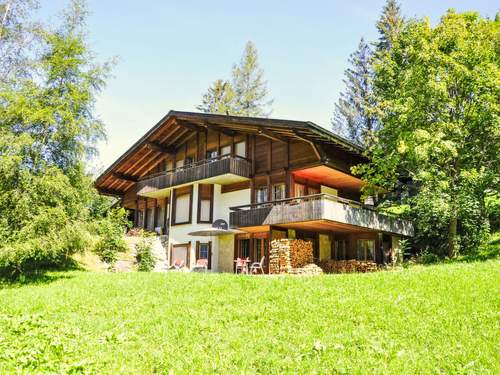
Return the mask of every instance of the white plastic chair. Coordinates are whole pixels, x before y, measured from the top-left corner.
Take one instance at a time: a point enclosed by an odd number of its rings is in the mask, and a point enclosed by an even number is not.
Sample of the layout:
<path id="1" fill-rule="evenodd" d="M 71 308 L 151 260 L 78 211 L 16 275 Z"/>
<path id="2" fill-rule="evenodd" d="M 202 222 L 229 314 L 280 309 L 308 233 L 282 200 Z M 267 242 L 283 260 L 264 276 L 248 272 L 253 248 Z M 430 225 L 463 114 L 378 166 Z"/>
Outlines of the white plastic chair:
<path id="1" fill-rule="evenodd" d="M 264 269 L 263 269 L 265 258 L 263 255 L 260 262 L 254 262 L 250 267 L 250 274 L 256 274 L 259 269 L 261 273 L 264 274 Z"/>

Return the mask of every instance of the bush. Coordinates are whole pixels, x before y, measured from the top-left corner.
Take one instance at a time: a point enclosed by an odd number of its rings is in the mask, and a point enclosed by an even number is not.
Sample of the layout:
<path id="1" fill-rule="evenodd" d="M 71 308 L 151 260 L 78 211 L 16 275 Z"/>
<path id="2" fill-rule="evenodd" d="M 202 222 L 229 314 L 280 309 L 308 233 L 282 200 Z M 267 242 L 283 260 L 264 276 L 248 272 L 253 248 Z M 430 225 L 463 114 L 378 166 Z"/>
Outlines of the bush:
<path id="1" fill-rule="evenodd" d="M 36 238 L 30 238 L 23 241 L 10 243 L 0 249 L 0 276 L 10 278 L 15 278 L 22 274 L 35 271 L 63 266 L 72 263 L 71 256 L 77 252 L 83 252 L 90 244 L 90 236 L 86 229 L 84 224 L 79 222 L 66 225 L 56 231 L 52 231 L 46 234 Z"/>
<path id="2" fill-rule="evenodd" d="M 419 263 L 426 264 L 431 264 L 436 263 L 440 261 L 440 257 L 433 253 L 426 250 L 421 253 L 417 259 L 418 264 Z"/>
<path id="3" fill-rule="evenodd" d="M 95 231 L 98 235 L 99 238 L 94 247 L 94 251 L 102 261 L 106 263 L 111 267 L 113 266 L 117 259 L 119 252 L 125 252 L 128 248 L 124 238 L 124 230 L 129 224 L 126 211 L 122 208 L 118 209 L 113 209 L 108 212 L 108 215 L 96 221 L 93 225 Z"/>
<path id="4" fill-rule="evenodd" d="M 143 235 L 140 241 L 135 245 L 136 251 L 136 259 L 138 266 L 138 271 L 144 271 L 148 272 L 152 270 L 156 263 L 156 259 L 154 255 L 153 256 L 152 240 L 151 236 L 147 235 Z"/>

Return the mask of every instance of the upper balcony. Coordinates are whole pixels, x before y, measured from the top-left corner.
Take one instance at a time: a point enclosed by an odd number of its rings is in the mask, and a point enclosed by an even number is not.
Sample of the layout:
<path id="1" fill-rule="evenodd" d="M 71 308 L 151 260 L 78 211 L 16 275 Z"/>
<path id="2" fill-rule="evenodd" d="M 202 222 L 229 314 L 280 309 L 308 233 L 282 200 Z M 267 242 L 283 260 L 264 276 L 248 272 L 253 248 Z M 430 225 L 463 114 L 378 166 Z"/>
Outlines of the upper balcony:
<path id="1" fill-rule="evenodd" d="M 251 163 L 245 158 L 235 155 L 223 155 L 212 158 L 201 160 L 175 169 L 146 176 L 140 179 L 137 183 L 137 191 L 139 195 L 155 197 L 159 196 L 163 190 L 177 186 L 195 182 L 208 183 L 228 184 L 243 181 L 249 179 L 251 168 Z"/>
<path id="2" fill-rule="evenodd" d="M 317 194 L 307 196 L 290 198 L 262 203 L 231 207 L 230 218 L 230 226 L 235 227 L 257 227 L 275 225 L 292 228 L 302 228 L 310 230 L 326 230 L 359 231 L 367 230 L 374 231 L 381 231 L 404 236 L 413 236 L 413 227 L 410 221 L 392 218 L 377 212 L 372 208 L 364 207 L 358 202 L 353 201 L 327 194 Z"/>

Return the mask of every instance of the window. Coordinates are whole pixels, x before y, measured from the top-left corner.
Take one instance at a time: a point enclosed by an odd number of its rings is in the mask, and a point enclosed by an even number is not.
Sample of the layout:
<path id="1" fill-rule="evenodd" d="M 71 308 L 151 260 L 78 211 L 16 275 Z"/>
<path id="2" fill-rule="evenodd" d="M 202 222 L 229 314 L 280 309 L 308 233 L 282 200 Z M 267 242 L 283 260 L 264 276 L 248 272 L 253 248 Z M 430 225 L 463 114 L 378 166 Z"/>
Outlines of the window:
<path id="1" fill-rule="evenodd" d="M 261 258 L 265 256 L 268 245 L 268 241 L 267 238 L 254 238 L 253 242 L 254 246 L 253 253 L 253 261 L 256 262 L 260 262 Z"/>
<path id="2" fill-rule="evenodd" d="M 185 224 L 191 222 L 191 208 L 192 190 L 192 186 L 176 189 L 174 190 L 173 209 L 173 213 L 174 225 L 179 224 Z"/>
<path id="3" fill-rule="evenodd" d="M 238 239 L 237 257 L 241 258 L 245 258 L 250 257 L 250 239 L 240 239 L 239 241 Z"/>
<path id="4" fill-rule="evenodd" d="M 184 159 L 180 159 L 182 160 L 177 160 L 175 166 L 176 168 L 180 168 L 184 166 Z"/>
<path id="5" fill-rule="evenodd" d="M 208 262 L 208 266 L 207 264 L 208 269 L 211 269 L 211 242 L 205 243 L 200 243 L 199 240 L 196 244 L 196 259 L 206 259 Z"/>
<path id="6" fill-rule="evenodd" d="M 171 171 L 173 168 L 173 162 L 172 160 L 168 160 L 166 163 L 166 167 L 165 170 L 167 171 Z"/>
<path id="7" fill-rule="evenodd" d="M 221 155 L 227 155 L 231 154 L 231 145 L 229 145 L 221 147 Z"/>
<path id="8" fill-rule="evenodd" d="M 172 265 L 177 261 L 182 261 L 188 268 L 190 265 L 190 250 L 191 248 L 190 243 L 186 243 L 188 244 L 184 244 L 172 245 L 171 249 L 170 260 L 170 264 Z"/>
<path id="9" fill-rule="evenodd" d="M 375 240 L 360 239 L 358 240 L 357 241 L 357 255 L 356 259 L 362 261 L 374 261 L 375 244 Z"/>
<path id="10" fill-rule="evenodd" d="M 277 184 L 273 185 L 272 192 L 272 200 L 278 200 L 285 199 L 285 184 L 283 183 L 279 183 L 281 184 Z"/>
<path id="11" fill-rule="evenodd" d="M 268 199 L 268 190 L 267 186 L 263 186 L 265 187 L 261 187 L 257 188 L 255 192 L 256 196 L 256 203 L 262 203 L 267 201 Z"/>
<path id="12" fill-rule="evenodd" d="M 314 187 L 310 186 L 308 188 L 308 195 L 310 195 L 319 194 L 320 193 L 320 189 L 318 187 Z"/>
<path id="13" fill-rule="evenodd" d="M 165 220 L 164 222 L 165 216 L 165 207 L 157 207 L 156 214 L 157 212 L 156 223 L 156 227 L 164 228 L 165 224 Z"/>
<path id="14" fill-rule="evenodd" d="M 212 220 L 213 212 L 213 185 L 209 184 L 199 184 L 198 187 L 198 217 L 197 219 L 198 223 L 211 223 L 213 219 Z"/>
<path id="15" fill-rule="evenodd" d="M 299 197 L 307 195 L 306 194 L 306 186 L 302 184 L 297 183 L 296 182 L 294 186 L 295 192 L 295 197 Z"/>
<path id="16" fill-rule="evenodd" d="M 246 143 L 247 142 L 243 141 L 235 144 L 235 154 L 242 157 L 246 157 Z"/>
<path id="17" fill-rule="evenodd" d="M 335 253 L 332 259 L 341 260 L 346 260 L 346 254 L 347 242 L 344 240 L 335 240 L 334 243 L 334 251 Z"/>
<path id="18" fill-rule="evenodd" d="M 188 166 L 193 163 L 193 159 L 194 160 L 192 156 L 189 156 L 185 158 L 184 163 L 185 166 Z"/>
<path id="19" fill-rule="evenodd" d="M 211 150 L 207 151 L 207 153 L 206 158 L 208 159 L 217 158 L 218 154 L 217 150 Z"/>

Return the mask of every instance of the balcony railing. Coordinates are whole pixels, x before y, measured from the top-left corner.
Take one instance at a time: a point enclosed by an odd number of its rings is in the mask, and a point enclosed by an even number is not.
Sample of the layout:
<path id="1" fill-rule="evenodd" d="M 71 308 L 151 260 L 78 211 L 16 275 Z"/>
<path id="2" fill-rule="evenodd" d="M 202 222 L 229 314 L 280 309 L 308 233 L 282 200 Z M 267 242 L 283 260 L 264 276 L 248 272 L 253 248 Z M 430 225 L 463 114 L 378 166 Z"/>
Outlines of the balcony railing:
<path id="1" fill-rule="evenodd" d="M 316 194 L 307 196 L 290 198 L 267 202 L 231 207 L 230 218 L 230 226 L 235 227 L 249 227 L 254 226 L 287 224 L 301 222 L 324 220 L 375 230 L 408 236 L 413 236 L 413 226 L 409 221 L 392 218 L 379 213 L 371 207 L 364 206 L 358 202 L 327 194 Z"/>
<path id="2" fill-rule="evenodd" d="M 137 181 L 137 189 L 140 194 L 151 192 L 192 182 L 206 179 L 227 174 L 233 174 L 245 178 L 249 178 L 250 174 L 251 166 L 250 162 L 245 158 L 238 156 L 224 155 L 198 161 L 167 171 L 145 176 Z"/>

